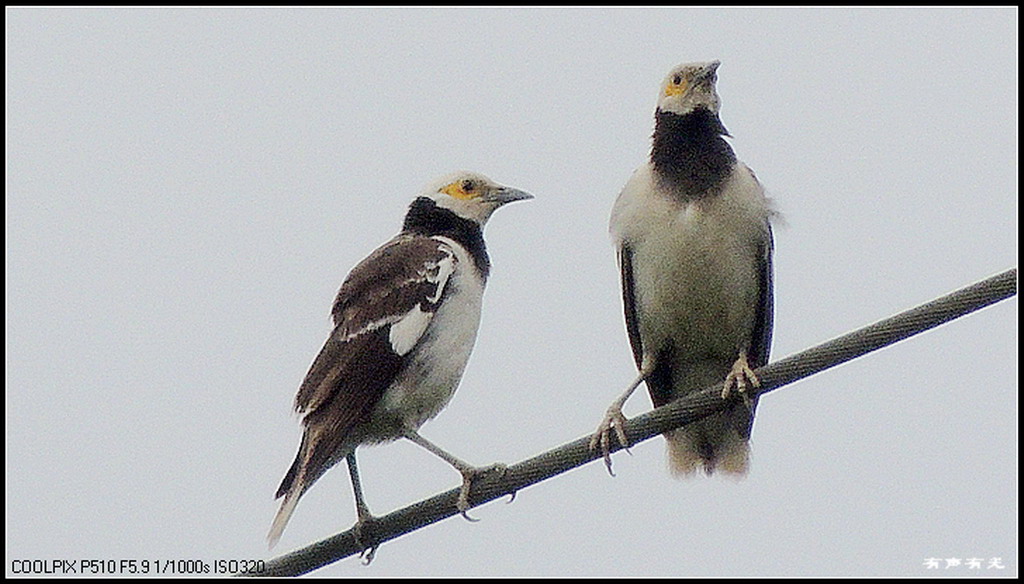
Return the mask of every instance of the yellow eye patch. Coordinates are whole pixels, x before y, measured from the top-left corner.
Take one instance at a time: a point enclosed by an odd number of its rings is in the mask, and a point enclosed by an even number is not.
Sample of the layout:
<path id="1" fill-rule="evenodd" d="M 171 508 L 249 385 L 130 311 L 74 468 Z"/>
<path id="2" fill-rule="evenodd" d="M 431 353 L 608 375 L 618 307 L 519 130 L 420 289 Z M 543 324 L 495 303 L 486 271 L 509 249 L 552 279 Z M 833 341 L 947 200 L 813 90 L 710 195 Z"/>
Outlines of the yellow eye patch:
<path id="1" fill-rule="evenodd" d="M 675 75 L 667 84 L 665 90 L 665 96 L 676 96 L 685 93 L 688 88 L 689 84 L 688 80 L 680 75 Z"/>
<path id="2" fill-rule="evenodd" d="M 474 181 L 464 179 L 453 182 L 447 185 L 440 191 L 456 199 L 469 200 L 480 196 L 480 188 Z"/>

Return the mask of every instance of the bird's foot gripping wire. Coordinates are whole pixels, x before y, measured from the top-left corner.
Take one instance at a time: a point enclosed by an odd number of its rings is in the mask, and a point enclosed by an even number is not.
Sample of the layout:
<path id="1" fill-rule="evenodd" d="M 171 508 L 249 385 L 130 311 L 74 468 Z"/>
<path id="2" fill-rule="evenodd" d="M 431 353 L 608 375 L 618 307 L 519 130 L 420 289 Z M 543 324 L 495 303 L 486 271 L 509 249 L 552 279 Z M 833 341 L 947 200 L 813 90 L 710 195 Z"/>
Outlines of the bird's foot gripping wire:
<path id="1" fill-rule="evenodd" d="M 590 450 L 595 450 L 600 445 L 607 470 L 611 476 L 615 476 L 612 467 L 610 452 L 610 437 L 613 429 L 621 446 L 627 453 L 632 454 L 629 450 L 629 442 L 625 432 L 626 419 L 622 412 L 624 404 L 641 383 L 650 375 L 653 369 L 653 361 L 645 360 L 638 375 L 624 392 L 608 407 L 604 418 L 592 436 L 589 445 Z"/>
<path id="2" fill-rule="evenodd" d="M 361 550 L 359 557 L 364 565 L 369 565 L 373 560 L 380 543 L 376 538 L 374 531 L 376 518 L 368 513 L 366 514 L 360 513 L 356 523 L 352 529 L 357 544 Z"/>
<path id="3" fill-rule="evenodd" d="M 738 392 L 742 397 L 748 409 L 754 407 L 749 392 L 750 387 L 758 388 L 762 384 L 751 368 L 747 360 L 746 351 L 740 353 L 739 357 L 734 363 L 731 370 L 726 377 L 723 388 L 722 395 L 722 399 L 728 399 L 734 391 Z"/>
<path id="4" fill-rule="evenodd" d="M 375 533 L 375 527 L 376 517 L 372 515 L 364 497 L 358 471 L 355 449 L 346 456 L 356 504 L 357 520 L 352 529 L 355 541 L 361 550 L 359 557 L 364 565 L 370 565 L 380 544 Z"/>
<path id="5" fill-rule="evenodd" d="M 502 477 L 507 470 L 507 466 L 499 463 L 484 467 L 475 467 L 450 454 L 418 434 L 415 428 L 405 428 L 404 436 L 408 439 L 443 459 L 460 472 L 463 478 L 463 482 L 457 502 L 457 509 L 464 518 L 470 521 L 478 521 L 467 514 L 470 507 L 469 496 L 474 480 L 483 475 L 498 471 Z"/>
<path id="6" fill-rule="evenodd" d="M 594 451 L 600 445 L 605 465 L 610 475 L 615 476 L 612 467 L 610 452 L 611 435 L 613 430 L 622 448 L 629 452 L 629 443 L 624 428 L 627 420 L 622 411 L 622 404 L 618 400 L 607 409 L 605 417 L 591 437 L 589 448 Z"/>
<path id="7" fill-rule="evenodd" d="M 499 477 L 504 475 L 507 470 L 507 465 L 500 463 L 496 463 L 485 467 L 475 467 L 467 465 L 463 467 L 456 467 L 462 475 L 463 481 L 457 502 L 457 508 L 462 516 L 468 521 L 475 522 L 480 521 L 468 515 L 468 511 L 471 507 L 469 499 L 470 492 L 474 481 L 481 476 L 497 472 Z M 512 493 L 513 500 L 516 493 Z"/>

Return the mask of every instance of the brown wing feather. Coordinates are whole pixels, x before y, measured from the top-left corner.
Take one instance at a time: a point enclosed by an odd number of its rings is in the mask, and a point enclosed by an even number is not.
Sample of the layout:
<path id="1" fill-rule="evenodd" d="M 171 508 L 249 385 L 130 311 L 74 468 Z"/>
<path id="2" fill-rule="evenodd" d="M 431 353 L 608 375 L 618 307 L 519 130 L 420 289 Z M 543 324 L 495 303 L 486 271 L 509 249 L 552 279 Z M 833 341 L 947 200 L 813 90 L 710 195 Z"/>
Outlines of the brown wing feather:
<path id="1" fill-rule="evenodd" d="M 427 312 L 435 310 L 446 280 L 437 278 L 440 262 L 455 259 L 452 251 L 445 243 L 425 237 L 401 235 L 376 250 L 354 268 L 341 286 L 332 310 L 335 327 L 311 366 L 296 395 L 295 409 L 304 415 L 305 432 L 297 456 L 276 493 L 279 498 L 297 487 L 303 491 L 354 448 L 352 432 L 360 423 L 368 420 L 373 410 L 405 365 L 407 359 L 393 350 L 390 338 L 391 325 L 415 307 Z"/>
<path id="2" fill-rule="evenodd" d="M 756 309 L 754 327 L 751 334 L 748 356 L 750 364 L 754 369 L 768 364 L 773 328 L 774 297 L 773 288 L 773 234 L 770 224 L 766 222 L 764 238 L 759 248 L 759 255 L 757 259 L 758 293 L 758 303 Z M 749 439 L 759 398 L 755 398 L 749 403 L 749 408 L 739 405 L 733 411 L 734 424 L 741 437 Z"/>
<path id="3" fill-rule="evenodd" d="M 332 314 L 336 325 L 348 333 L 360 330 L 365 324 L 393 314 L 395 310 L 407 310 L 436 291 L 436 283 L 427 278 L 439 262 L 447 258 L 454 258 L 454 253 L 449 246 L 442 242 L 428 237 L 409 235 L 401 235 L 376 250 L 353 269 L 341 287 L 333 305 Z"/>
<path id="4" fill-rule="evenodd" d="M 638 369 L 642 366 L 643 351 L 642 342 L 640 335 L 635 295 L 634 275 L 632 263 L 632 251 L 627 244 L 622 244 L 618 254 L 625 321 L 627 332 L 635 362 Z"/>
<path id="5" fill-rule="evenodd" d="M 332 313 L 335 323 L 335 329 L 312 365 L 296 396 L 295 410 L 308 415 L 329 401 L 336 401 L 336 393 L 350 386 L 359 387 L 366 385 L 360 381 L 360 373 L 368 374 L 359 368 L 360 361 L 367 360 L 371 365 L 379 358 L 378 353 L 392 352 L 386 336 L 391 327 L 387 320 L 399 317 L 418 305 L 425 310 L 428 299 L 436 297 L 439 283 L 431 277 L 440 261 L 454 256 L 444 243 L 430 238 L 403 235 L 396 238 L 376 250 L 352 270 L 341 287 L 334 303 Z M 377 341 L 371 343 L 369 338 L 353 343 L 359 338 L 372 332 L 379 332 Z M 352 394 L 343 396 L 341 407 L 351 398 L 358 401 L 369 396 Z M 384 390 L 393 378 L 385 380 Z"/>

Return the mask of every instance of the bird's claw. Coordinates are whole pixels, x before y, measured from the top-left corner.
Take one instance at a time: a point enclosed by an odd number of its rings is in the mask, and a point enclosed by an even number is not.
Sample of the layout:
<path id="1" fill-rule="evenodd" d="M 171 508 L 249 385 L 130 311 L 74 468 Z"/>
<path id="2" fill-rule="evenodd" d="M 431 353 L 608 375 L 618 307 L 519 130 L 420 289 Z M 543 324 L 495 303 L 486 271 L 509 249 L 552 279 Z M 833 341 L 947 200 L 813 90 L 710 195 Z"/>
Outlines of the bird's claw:
<path id="1" fill-rule="evenodd" d="M 615 435 L 623 449 L 629 452 L 629 443 L 624 428 L 627 421 L 621 410 L 621 406 L 613 404 L 606 413 L 605 417 L 599 425 L 597 430 L 592 434 L 589 446 L 590 450 L 596 450 L 600 446 L 606 468 L 611 476 L 615 476 L 613 471 L 610 453 L 611 432 L 614 428 Z"/>
<path id="2" fill-rule="evenodd" d="M 762 384 L 747 362 L 746 355 L 742 353 L 733 365 L 725 380 L 722 393 L 722 399 L 729 399 L 734 391 L 739 393 L 748 409 L 753 408 L 753 403 L 750 396 L 749 387 L 757 388 Z"/>
<path id="3" fill-rule="evenodd" d="M 365 548 L 360 552 L 359 557 L 361 561 L 364 566 L 368 566 L 373 561 L 376 552 L 379 546 L 376 543 L 375 545 Z"/>
<path id="4" fill-rule="evenodd" d="M 353 529 L 355 541 L 362 551 L 360 552 L 359 557 L 363 565 L 369 565 L 373 560 L 380 543 L 375 541 L 369 545 L 364 542 L 363 535 L 363 529 L 367 526 L 371 526 L 376 519 L 375 517 L 368 514 L 360 514 Z"/>
<path id="5" fill-rule="evenodd" d="M 476 468 L 470 468 L 462 471 L 463 481 L 457 501 L 457 509 L 464 519 L 471 522 L 478 522 L 479 520 L 468 515 L 468 511 L 471 507 L 469 497 L 473 481 L 481 475 L 489 474 L 495 472 L 499 473 L 499 477 L 504 475 L 507 470 L 507 465 L 500 463 L 496 463 L 486 467 Z M 515 498 L 514 491 L 511 498 Z"/>

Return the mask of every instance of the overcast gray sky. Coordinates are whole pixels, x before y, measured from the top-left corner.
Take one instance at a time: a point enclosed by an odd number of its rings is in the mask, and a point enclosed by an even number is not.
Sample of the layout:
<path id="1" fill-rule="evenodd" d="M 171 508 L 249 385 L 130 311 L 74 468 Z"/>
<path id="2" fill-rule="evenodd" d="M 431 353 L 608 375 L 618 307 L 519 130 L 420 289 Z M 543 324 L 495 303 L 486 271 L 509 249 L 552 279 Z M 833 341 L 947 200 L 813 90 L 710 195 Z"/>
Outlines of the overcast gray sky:
<path id="1" fill-rule="evenodd" d="M 616 194 L 648 153 L 658 84 L 680 62 L 718 59 L 722 117 L 738 156 L 753 168 L 786 218 L 776 232 L 775 360 L 1017 265 L 1018 193 L 1018 9 L 550 9 L 6 9 L 6 571 L 23 559 L 251 559 L 272 557 L 348 529 L 356 516 L 344 466 L 327 473 L 302 500 L 276 551 L 268 553 L 264 538 L 276 508 L 273 493 L 294 455 L 301 429 L 290 409 L 295 391 L 329 331 L 329 305 L 350 267 L 399 230 L 406 204 L 423 184 L 454 169 L 473 169 L 537 195 L 496 214 L 486 231 L 493 264 L 476 350 L 454 401 L 421 433 L 472 463 L 514 462 L 589 433 L 634 375 L 606 221 Z M 754 425 L 752 470 L 744 481 L 670 478 L 660 437 L 615 456 L 615 479 L 597 462 L 522 491 L 512 505 L 497 501 L 474 510 L 478 524 L 456 517 L 384 545 L 369 568 L 350 557 L 316 574 L 356 576 L 602 576 L 901 575 L 1016 576 L 1018 568 L 1017 302 L 1015 298 L 765 396 Z M 459 484 L 453 469 L 410 443 L 361 449 L 363 485 L 372 511 L 382 515 Z M 630 417 L 651 408 L 644 391 L 625 407 Z"/>

